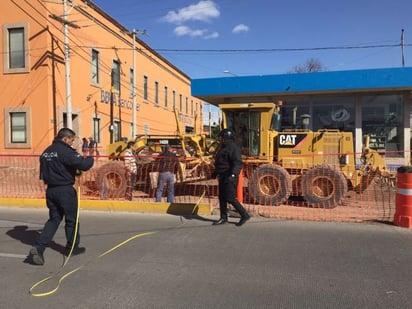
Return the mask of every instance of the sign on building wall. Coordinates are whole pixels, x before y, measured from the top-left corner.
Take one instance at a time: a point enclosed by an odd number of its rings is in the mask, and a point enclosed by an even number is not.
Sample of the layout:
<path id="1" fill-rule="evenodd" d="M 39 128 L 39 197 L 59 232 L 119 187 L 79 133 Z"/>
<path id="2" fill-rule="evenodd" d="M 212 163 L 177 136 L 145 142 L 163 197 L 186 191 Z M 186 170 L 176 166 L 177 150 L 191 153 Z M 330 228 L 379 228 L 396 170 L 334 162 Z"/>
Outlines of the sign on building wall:
<path id="1" fill-rule="evenodd" d="M 115 93 L 113 95 L 113 104 L 129 109 L 133 109 L 133 102 L 129 100 L 121 98 L 120 96 Z M 101 89 L 101 100 L 100 98 L 101 103 L 105 103 L 107 104 L 111 103 L 111 92 L 106 90 Z M 136 103 L 136 111 L 139 111 L 139 103 Z"/>

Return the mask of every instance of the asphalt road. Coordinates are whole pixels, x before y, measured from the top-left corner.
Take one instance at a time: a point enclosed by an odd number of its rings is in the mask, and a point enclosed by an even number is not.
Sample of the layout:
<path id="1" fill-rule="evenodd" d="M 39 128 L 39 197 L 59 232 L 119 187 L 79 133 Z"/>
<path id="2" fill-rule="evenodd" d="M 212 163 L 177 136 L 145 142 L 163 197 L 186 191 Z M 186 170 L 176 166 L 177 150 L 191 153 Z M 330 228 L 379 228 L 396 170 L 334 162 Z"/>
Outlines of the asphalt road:
<path id="1" fill-rule="evenodd" d="M 43 209 L 4 208 L 0 209 L 0 266 L 1 270 L 0 291 L 0 308 L 7 308 L 352 308 L 411 308 L 412 282 L 412 230 L 379 223 L 365 223 L 359 224 L 273 220 L 254 217 L 241 228 L 231 224 L 220 226 L 211 226 L 215 216 L 194 218 L 186 218 L 164 214 L 117 213 L 93 211 L 82 211 L 81 216 L 81 243 L 88 248 L 84 255 L 73 257 L 63 269 L 61 251 L 65 242 L 63 224 L 59 230 L 54 242 L 45 253 L 46 262 L 44 266 L 31 265 L 26 257 L 33 241 L 47 218 L 47 211 Z M 37 297 L 30 295 L 29 290 L 37 282 L 50 275 L 55 275 L 52 279 L 35 289 L 33 293 L 44 293 L 56 288 L 59 278 L 80 265 L 81 269 L 66 277 L 61 283 L 56 292 L 48 296 Z M 111 248 L 129 239 L 129 241 L 110 252 Z"/>

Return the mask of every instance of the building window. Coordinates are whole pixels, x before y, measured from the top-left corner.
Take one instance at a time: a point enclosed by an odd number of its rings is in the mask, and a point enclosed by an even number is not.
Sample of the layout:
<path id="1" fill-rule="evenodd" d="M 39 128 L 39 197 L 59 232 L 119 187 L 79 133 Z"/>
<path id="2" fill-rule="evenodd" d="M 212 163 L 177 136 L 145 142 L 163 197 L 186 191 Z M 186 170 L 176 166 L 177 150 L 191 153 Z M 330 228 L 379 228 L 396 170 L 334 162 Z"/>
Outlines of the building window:
<path id="1" fill-rule="evenodd" d="M 4 61 L 3 70 L 4 73 L 21 73 L 29 71 L 29 65 L 28 42 L 28 27 L 26 23 L 18 23 L 16 24 L 7 24 L 3 26 L 3 63 Z"/>
<path id="2" fill-rule="evenodd" d="M 143 131 L 145 135 L 150 135 L 150 125 L 147 123 L 146 122 L 143 126 Z"/>
<path id="3" fill-rule="evenodd" d="M 93 136 L 94 140 L 98 143 L 100 143 L 100 138 L 101 140 L 100 133 L 100 118 L 94 117 L 93 120 Z"/>
<path id="4" fill-rule="evenodd" d="M 370 138 L 370 148 L 384 153 L 386 157 L 399 157 L 403 156 L 404 143 L 403 112 L 403 97 L 400 95 L 375 95 L 373 96 L 363 96 L 361 101 L 362 109 L 362 132 L 363 136 L 368 135 Z"/>
<path id="5" fill-rule="evenodd" d="M 185 113 L 187 116 L 188 112 L 188 99 L 186 96 L 185 101 Z"/>
<path id="6" fill-rule="evenodd" d="M 120 62 L 117 60 L 113 60 L 112 75 L 112 85 L 115 91 L 116 92 L 120 94 Z"/>
<path id="7" fill-rule="evenodd" d="M 159 89 L 157 88 L 159 88 L 159 84 L 156 80 L 155 85 L 155 104 L 158 105 L 159 103 L 158 96 L 159 98 L 159 92 L 158 94 Z"/>
<path id="8" fill-rule="evenodd" d="M 182 112 L 182 96 L 180 93 L 179 98 L 179 111 Z"/>
<path id="9" fill-rule="evenodd" d="M 176 103 L 175 98 L 176 100 L 176 94 L 175 90 L 173 90 L 172 95 L 172 105 L 173 111 L 174 111 L 176 107 Z"/>
<path id="10" fill-rule="evenodd" d="M 100 82 L 99 77 L 99 51 L 92 49 L 91 60 L 91 79 L 92 83 L 97 85 Z"/>
<path id="11" fill-rule="evenodd" d="M 134 72 L 133 68 L 130 68 L 130 73 L 129 84 L 129 88 L 130 96 L 132 99 L 135 95 L 134 82 Z"/>
<path id="12" fill-rule="evenodd" d="M 113 125 L 113 134 L 114 142 L 116 142 L 120 140 L 120 121 L 118 120 L 114 120 Z"/>
<path id="13" fill-rule="evenodd" d="M 148 77 L 146 76 L 144 76 L 143 87 L 143 96 L 144 100 L 148 100 Z"/>
<path id="14" fill-rule="evenodd" d="M 31 128 L 30 123 L 30 108 L 5 108 L 5 148 L 31 148 L 31 136 L 30 132 Z"/>
<path id="15" fill-rule="evenodd" d="M 167 108 L 168 106 L 168 88 L 166 85 L 164 88 L 164 107 Z"/>
<path id="16" fill-rule="evenodd" d="M 26 120 L 26 113 L 24 112 L 13 112 L 11 113 L 10 114 L 10 125 L 11 139 L 11 143 L 26 143 L 27 141 L 27 137 L 26 133 L 27 129 Z"/>
<path id="17" fill-rule="evenodd" d="M 193 117 L 194 113 L 194 109 L 193 100 L 191 100 L 191 114 Z"/>
<path id="18" fill-rule="evenodd" d="M 327 97 L 313 98 L 312 105 L 312 114 L 311 121 L 313 124 L 313 130 L 326 129 L 337 129 L 341 131 L 351 132 L 355 135 L 355 97 L 351 96 L 344 97 L 334 96 L 333 97 L 325 96 Z M 302 126 L 302 118 L 299 116 L 300 126 Z"/>

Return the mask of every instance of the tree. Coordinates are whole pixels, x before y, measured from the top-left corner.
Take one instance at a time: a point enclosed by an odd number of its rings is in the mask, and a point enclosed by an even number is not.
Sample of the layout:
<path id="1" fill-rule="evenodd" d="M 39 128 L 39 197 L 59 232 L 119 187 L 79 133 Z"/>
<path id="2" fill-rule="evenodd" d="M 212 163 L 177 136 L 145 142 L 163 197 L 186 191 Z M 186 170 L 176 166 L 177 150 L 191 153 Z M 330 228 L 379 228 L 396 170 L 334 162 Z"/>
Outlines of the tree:
<path id="1" fill-rule="evenodd" d="M 315 58 L 310 58 L 302 65 L 297 65 L 288 73 L 301 73 L 314 72 L 318 72 L 325 71 L 326 69 L 319 59 Z"/>

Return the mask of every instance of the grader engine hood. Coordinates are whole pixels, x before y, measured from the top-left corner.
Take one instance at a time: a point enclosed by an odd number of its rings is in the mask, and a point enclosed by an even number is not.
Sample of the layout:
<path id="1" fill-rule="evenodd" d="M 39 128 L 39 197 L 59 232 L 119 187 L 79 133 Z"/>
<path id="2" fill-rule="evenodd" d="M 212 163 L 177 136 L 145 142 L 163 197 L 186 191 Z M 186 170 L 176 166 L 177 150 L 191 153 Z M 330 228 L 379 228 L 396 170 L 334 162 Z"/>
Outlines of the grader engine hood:
<path id="1" fill-rule="evenodd" d="M 353 156 L 354 152 L 352 135 L 348 132 L 340 132 L 333 130 L 315 131 L 292 131 L 282 132 L 277 136 L 275 155 L 285 168 L 309 168 L 315 164 L 322 164 L 326 163 L 336 166 L 342 165 L 343 161 L 343 157 L 347 156 L 347 160 L 345 160 L 345 165 L 354 165 L 354 161 Z"/>
<path id="2" fill-rule="evenodd" d="M 285 133 L 279 133 L 276 141 L 275 158 L 286 168 L 304 168 L 312 164 L 312 157 L 311 153 L 313 136 L 313 132 L 304 132 L 300 133 L 294 132 L 289 132 Z"/>

